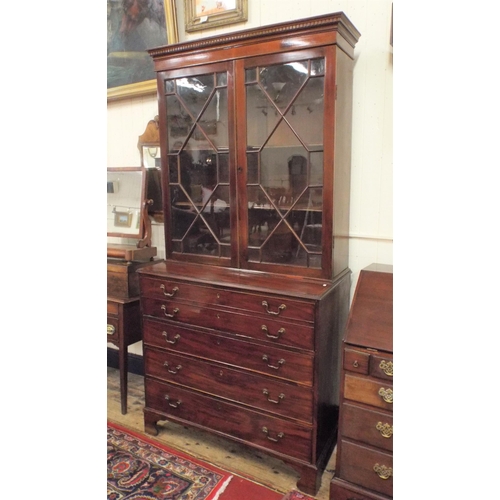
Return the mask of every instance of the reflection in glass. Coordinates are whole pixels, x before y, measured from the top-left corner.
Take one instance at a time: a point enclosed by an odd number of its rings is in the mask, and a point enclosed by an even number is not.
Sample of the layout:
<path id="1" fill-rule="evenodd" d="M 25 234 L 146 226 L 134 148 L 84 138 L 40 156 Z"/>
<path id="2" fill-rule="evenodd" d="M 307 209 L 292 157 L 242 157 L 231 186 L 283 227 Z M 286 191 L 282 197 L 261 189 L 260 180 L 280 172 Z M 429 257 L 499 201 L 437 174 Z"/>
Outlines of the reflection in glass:
<path id="1" fill-rule="evenodd" d="M 322 218 L 323 194 L 323 167 L 324 59 L 318 59 L 292 62 L 246 69 L 247 121 L 247 181 L 248 215 L 248 257 L 251 262 L 261 262 L 297 265 L 316 268 L 321 267 L 323 233 Z"/>
<path id="2" fill-rule="evenodd" d="M 108 235 L 117 234 L 123 234 L 132 237 L 137 237 L 140 235 L 141 223 L 141 211 L 143 180 L 143 171 L 135 169 L 129 171 L 125 170 L 117 171 L 108 170 L 107 175 L 107 231 Z"/>
<path id="3" fill-rule="evenodd" d="M 229 258 L 231 254 L 230 250 L 229 183 L 229 146 L 228 121 L 227 74 L 220 72 L 180 78 L 173 80 L 166 97 L 167 117 L 167 130 L 169 149 L 168 158 L 170 191 L 172 248 L 176 252 L 206 255 Z"/>

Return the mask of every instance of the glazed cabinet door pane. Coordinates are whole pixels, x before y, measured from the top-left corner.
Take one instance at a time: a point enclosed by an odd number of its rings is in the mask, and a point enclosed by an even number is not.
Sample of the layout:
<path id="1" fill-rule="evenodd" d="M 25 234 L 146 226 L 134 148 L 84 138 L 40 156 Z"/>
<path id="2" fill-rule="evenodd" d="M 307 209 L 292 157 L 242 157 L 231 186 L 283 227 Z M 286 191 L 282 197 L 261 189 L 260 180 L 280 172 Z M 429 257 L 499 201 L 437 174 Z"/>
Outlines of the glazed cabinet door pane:
<path id="1" fill-rule="evenodd" d="M 171 252 L 184 256 L 207 256 L 212 259 L 229 260 L 231 256 L 231 235 L 230 150 L 228 96 L 228 72 L 226 66 L 221 64 L 167 74 L 164 83 L 166 118 L 166 131 L 168 147 L 167 162 L 169 200 L 167 207 L 170 215 L 168 229 L 170 236 Z"/>
<path id="2" fill-rule="evenodd" d="M 246 111 L 246 163 L 247 167 L 246 190 L 246 211 L 248 247 L 244 251 L 244 258 L 254 269 L 263 264 L 290 265 L 313 269 L 322 269 L 323 225 L 323 148 L 325 65 L 325 57 L 310 52 L 305 55 L 301 53 L 279 57 L 250 60 L 245 63 Z"/>

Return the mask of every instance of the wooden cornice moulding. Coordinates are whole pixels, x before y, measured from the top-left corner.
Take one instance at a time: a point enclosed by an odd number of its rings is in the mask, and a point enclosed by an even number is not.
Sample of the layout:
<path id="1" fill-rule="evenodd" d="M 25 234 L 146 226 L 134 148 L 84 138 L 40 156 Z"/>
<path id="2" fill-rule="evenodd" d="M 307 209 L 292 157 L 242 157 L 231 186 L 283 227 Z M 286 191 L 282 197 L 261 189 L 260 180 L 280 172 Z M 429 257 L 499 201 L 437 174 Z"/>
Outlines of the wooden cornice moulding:
<path id="1" fill-rule="evenodd" d="M 148 50 L 149 55 L 154 59 L 190 51 L 207 49 L 215 46 L 232 45 L 236 43 L 242 43 L 260 38 L 265 39 L 270 39 L 283 36 L 285 34 L 300 34 L 305 33 L 309 34 L 313 31 L 323 31 L 330 30 L 337 31 L 349 44 L 353 48 L 361 35 L 351 22 L 343 12 L 339 12 L 333 14 L 318 16 L 290 22 L 285 22 L 262 27 L 234 32 L 226 35 L 220 35 L 204 38 L 197 40 L 159 47 Z"/>

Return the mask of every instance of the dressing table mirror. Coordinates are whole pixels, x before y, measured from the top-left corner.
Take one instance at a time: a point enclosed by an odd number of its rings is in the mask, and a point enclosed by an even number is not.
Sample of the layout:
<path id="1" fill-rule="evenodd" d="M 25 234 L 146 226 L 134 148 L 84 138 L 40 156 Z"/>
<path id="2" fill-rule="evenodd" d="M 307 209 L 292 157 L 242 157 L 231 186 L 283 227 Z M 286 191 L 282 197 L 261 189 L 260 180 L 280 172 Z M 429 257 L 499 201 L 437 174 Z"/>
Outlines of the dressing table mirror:
<path id="1" fill-rule="evenodd" d="M 108 240 L 107 251 L 107 257 L 123 259 L 127 261 L 141 261 L 148 260 L 156 255 L 156 248 L 151 246 L 151 223 L 149 219 L 147 207 L 150 201 L 146 196 L 146 173 L 144 167 L 120 167 L 107 169 L 107 236 L 115 243 Z M 128 243 L 115 242 L 117 238 L 126 240 Z M 129 243 L 131 239 L 135 243 Z"/>

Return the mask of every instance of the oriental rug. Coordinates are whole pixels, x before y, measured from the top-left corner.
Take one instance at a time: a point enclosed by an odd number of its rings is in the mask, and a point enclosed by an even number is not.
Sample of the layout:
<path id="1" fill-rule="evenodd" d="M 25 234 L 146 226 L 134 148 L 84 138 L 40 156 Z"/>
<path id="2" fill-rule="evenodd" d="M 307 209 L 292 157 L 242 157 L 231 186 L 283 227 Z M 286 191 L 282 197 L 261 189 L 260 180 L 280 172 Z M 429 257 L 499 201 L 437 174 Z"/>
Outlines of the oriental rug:
<path id="1" fill-rule="evenodd" d="M 162 444 L 151 440 L 147 437 L 108 422 L 107 435 L 107 500 L 219 500 L 221 495 L 233 477 L 230 473 L 199 461 L 194 458 L 177 451 L 168 448 Z"/>
<path id="2" fill-rule="evenodd" d="M 282 500 L 283 494 L 250 480 L 229 472 L 173 449 L 143 434 L 129 430 L 114 423 L 108 422 L 107 435 L 108 452 L 107 495 L 108 500 Z"/>

